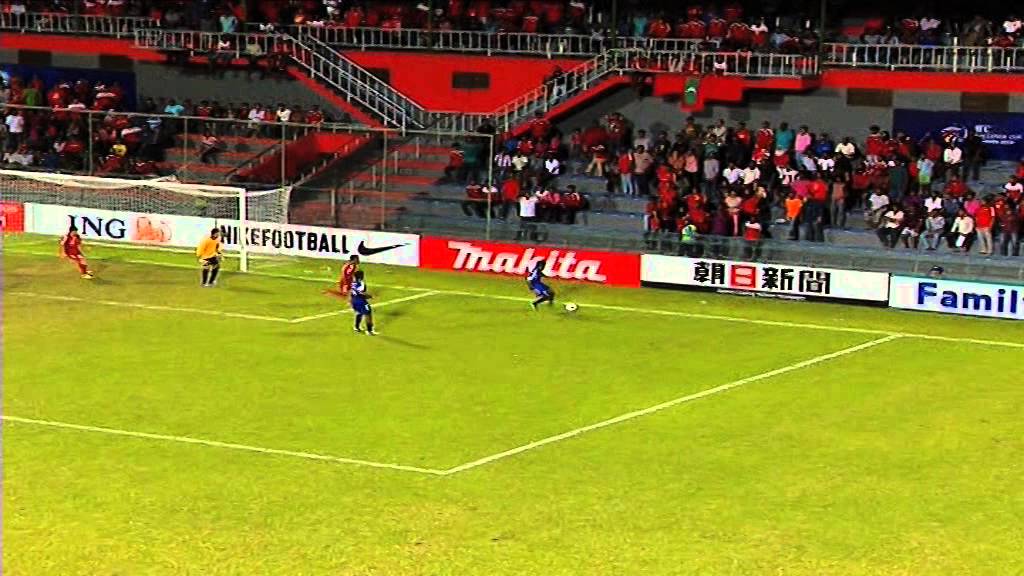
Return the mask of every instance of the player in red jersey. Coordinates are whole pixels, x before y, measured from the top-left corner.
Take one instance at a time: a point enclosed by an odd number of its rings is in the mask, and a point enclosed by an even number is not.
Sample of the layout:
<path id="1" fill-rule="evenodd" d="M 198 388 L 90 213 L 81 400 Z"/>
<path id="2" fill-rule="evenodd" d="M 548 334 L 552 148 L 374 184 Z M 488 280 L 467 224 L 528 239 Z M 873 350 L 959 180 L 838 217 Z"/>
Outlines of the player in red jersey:
<path id="1" fill-rule="evenodd" d="M 349 260 L 342 269 L 341 277 L 339 281 L 339 293 L 343 296 L 348 296 L 351 290 L 354 280 L 355 273 L 358 271 L 360 260 L 358 255 L 352 255 Z"/>
<path id="2" fill-rule="evenodd" d="M 82 242 L 76 226 L 73 223 L 69 228 L 68 233 L 60 239 L 60 257 L 69 259 L 76 264 L 80 272 L 82 278 L 91 280 L 94 276 L 88 267 L 87 262 L 81 250 Z"/>

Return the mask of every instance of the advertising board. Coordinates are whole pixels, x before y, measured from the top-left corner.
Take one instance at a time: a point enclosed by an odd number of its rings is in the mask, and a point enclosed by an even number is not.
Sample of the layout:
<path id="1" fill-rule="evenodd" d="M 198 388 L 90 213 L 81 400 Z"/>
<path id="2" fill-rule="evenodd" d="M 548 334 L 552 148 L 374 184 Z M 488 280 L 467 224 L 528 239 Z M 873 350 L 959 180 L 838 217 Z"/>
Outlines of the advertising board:
<path id="1" fill-rule="evenodd" d="M 882 305 L 888 301 L 889 274 L 835 269 L 692 258 L 646 254 L 642 256 L 641 277 L 644 286 L 667 287 L 686 287 L 741 294 L 770 296 L 781 298 L 849 301 Z"/>
<path id="2" fill-rule="evenodd" d="M 636 287 L 640 285 L 640 256 L 635 254 L 488 242 L 484 241 L 429 237 L 421 237 L 420 242 L 420 265 L 425 268 L 479 272 L 495 274 L 522 276 L 540 260 L 546 260 L 546 274 L 552 278 L 618 286 Z"/>
<path id="3" fill-rule="evenodd" d="M 192 248 L 216 226 L 221 229 L 225 250 L 237 250 L 239 246 L 240 227 L 237 221 L 199 217 L 116 211 L 29 203 L 26 209 L 30 214 L 31 232 L 56 235 L 64 234 L 72 222 L 78 227 L 83 238 L 187 248 Z M 357 253 L 364 262 L 416 267 L 419 263 L 419 237 L 415 235 L 273 223 L 248 222 L 246 228 L 246 245 L 250 253 L 297 256 L 323 259 L 344 260 Z"/>
<path id="4" fill-rule="evenodd" d="M 1024 285 L 961 281 L 929 278 L 902 276 L 892 276 L 889 305 L 894 308 L 927 311 L 949 314 L 1008 319 L 1024 320 Z"/>

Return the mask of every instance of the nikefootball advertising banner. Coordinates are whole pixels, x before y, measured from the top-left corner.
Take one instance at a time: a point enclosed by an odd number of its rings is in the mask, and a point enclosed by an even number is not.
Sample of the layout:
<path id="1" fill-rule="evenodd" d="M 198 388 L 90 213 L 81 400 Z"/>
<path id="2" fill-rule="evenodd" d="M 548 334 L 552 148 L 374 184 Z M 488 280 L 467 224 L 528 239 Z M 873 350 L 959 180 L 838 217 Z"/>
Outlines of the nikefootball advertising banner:
<path id="1" fill-rule="evenodd" d="M 272 223 L 248 222 L 246 229 L 246 246 L 251 253 L 274 254 L 326 259 L 343 260 L 358 254 L 364 262 L 413 267 L 419 266 L 419 236 L 408 234 Z M 216 222 L 222 229 L 226 249 L 238 249 L 240 229 L 237 222 L 220 220 Z"/>
<path id="2" fill-rule="evenodd" d="M 495 243 L 483 241 L 428 237 L 421 237 L 420 242 L 420 264 L 425 268 L 468 271 L 525 277 L 529 269 L 542 259 L 546 262 L 545 275 L 557 280 L 570 280 L 620 286 L 636 287 L 640 286 L 640 256 L 636 254 L 584 250 L 515 244 Z"/>
<path id="3" fill-rule="evenodd" d="M 237 221 L 198 217 L 103 210 L 40 204 L 26 204 L 26 210 L 29 232 L 57 235 L 64 234 L 72 222 L 78 227 L 83 238 L 187 248 L 194 248 L 215 226 L 221 229 L 225 250 L 236 251 L 239 246 L 240 227 Z M 419 237 L 415 235 L 271 223 L 249 222 L 246 227 L 246 245 L 249 253 L 297 256 L 323 259 L 346 260 L 352 255 L 359 255 L 364 262 L 415 267 L 419 265 Z"/>
<path id="4" fill-rule="evenodd" d="M 728 293 L 755 295 L 794 299 L 835 300 L 883 305 L 888 301 L 889 287 L 889 274 L 835 269 L 768 264 L 753 262 L 738 262 L 645 254 L 642 258 L 642 281 L 645 286 L 662 287 L 692 287 Z"/>

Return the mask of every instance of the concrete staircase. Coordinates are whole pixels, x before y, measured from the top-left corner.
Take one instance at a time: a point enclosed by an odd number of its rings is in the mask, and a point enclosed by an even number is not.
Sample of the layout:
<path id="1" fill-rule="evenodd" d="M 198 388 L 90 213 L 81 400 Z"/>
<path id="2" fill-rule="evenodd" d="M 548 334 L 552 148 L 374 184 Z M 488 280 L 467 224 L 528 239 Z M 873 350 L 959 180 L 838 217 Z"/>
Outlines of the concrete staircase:
<path id="1" fill-rule="evenodd" d="M 238 136 L 220 136 L 226 147 L 216 157 L 216 163 L 204 164 L 199 160 L 200 141 L 202 136 L 198 134 L 189 134 L 187 140 L 183 134 L 176 137 L 174 146 L 166 150 L 164 161 L 158 164 L 161 173 L 177 175 L 181 181 L 211 184 L 226 184 L 229 177 L 241 168 L 263 155 L 279 148 L 280 141 L 276 139 Z"/>

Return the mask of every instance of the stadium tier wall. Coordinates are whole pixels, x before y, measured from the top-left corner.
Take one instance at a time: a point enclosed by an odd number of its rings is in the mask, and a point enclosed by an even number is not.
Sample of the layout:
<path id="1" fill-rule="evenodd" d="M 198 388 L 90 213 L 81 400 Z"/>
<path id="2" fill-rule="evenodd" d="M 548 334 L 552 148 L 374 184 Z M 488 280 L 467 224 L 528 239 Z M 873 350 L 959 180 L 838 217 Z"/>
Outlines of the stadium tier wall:
<path id="1" fill-rule="evenodd" d="M 224 104 L 231 102 L 260 102 L 266 105 L 275 105 L 279 102 L 301 106 L 307 109 L 315 104 L 331 112 L 337 117 L 344 112 L 294 79 L 268 76 L 262 79 L 255 73 L 249 74 L 242 69 L 211 73 L 201 67 L 181 68 L 161 63 L 134 61 L 128 57 L 56 52 L 46 53 L 22 50 L 0 49 L 0 65 L 18 65 L 36 68 L 58 68 L 66 71 L 68 80 L 95 75 L 97 70 L 115 72 L 120 76 L 131 76 L 134 80 L 133 88 L 139 97 L 160 97 L 197 102 L 204 100 L 217 100 Z"/>
<path id="2" fill-rule="evenodd" d="M 888 129 L 893 125 L 893 112 L 896 108 L 930 111 L 959 111 L 963 109 L 962 94 L 954 92 L 929 92 L 891 91 L 891 102 L 880 106 L 858 104 L 873 95 L 855 90 L 823 88 L 808 93 L 792 94 L 749 92 L 744 102 L 736 104 L 710 104 L 703 110 L 692 114 L 702 124 L 723 118 L 731 125 L 738 121 L 746 121 L 753 130 L 764 120 L 776 124 L 786 121 L 794 128 L 806 123 L 814 132 L 825 131 L 836 137 L 851 136 L 862 142 L 872 124 Z M 646 129 L 650 133 L 659 130 L 677 131 L 687 113 L 681 111 L 679 103 L 658 97 L 637 98 L 632 89 L 624 88 L 565 118 L 560 124 L 563 130 L 587 126 L 593 121 L 610 112 L 619 111 L 638 128 Z M 1024 94 L 1011 94 L 1006 112 L 1024 113 Z"/>

